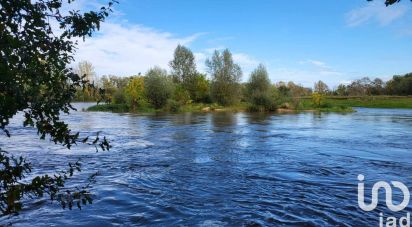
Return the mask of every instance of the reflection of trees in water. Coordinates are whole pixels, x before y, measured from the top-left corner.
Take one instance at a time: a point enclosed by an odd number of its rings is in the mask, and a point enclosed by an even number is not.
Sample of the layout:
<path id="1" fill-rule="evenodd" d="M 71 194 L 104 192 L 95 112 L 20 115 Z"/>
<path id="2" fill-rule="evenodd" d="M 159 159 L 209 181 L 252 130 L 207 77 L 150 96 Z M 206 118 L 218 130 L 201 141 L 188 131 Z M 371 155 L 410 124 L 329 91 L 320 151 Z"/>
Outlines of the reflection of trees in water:
<path id="1" fill-rule="evenodd" d="M 233 126 L 237 124 L 237 116 L 238 114 L 230 112 L 223 112 L 219 113 L 220 112 L 211 114 L 211 122 L 214 128 L 221 129 L 221 128 L 225 128 Z"/>
<path id="2" fill-rule="evenodd" d="M 188 113 L 183 113 L 172 115 L 171 119 L 171 123 L 174 125 L 203 125 L 207 123 L 206 117 L 207 118 L 205 113 L 196 113 L 186 112 Z"/>
<path id="3" fill-rule="evenodd" d="M 211 121 L 212 131 L 209 136 L 209 146 L 211 147 L 208 151 L 209 157 L 213 160 L 217 162 L 223 163 L 227 163 L 228 165 L 218 165 L 221 167 L 228 166 L 230 164 L 237 163 L 238 161 L 239 144 L 242 135 L 238 133 L 241 127 L 238 123 L 241 114 L 236 113 L 226 112 L 216 113 L 211 114 Z"/>
<path id="4" fill-rule="evenodd" d="M 272 114 L 264 113 L 249 113 L 251 114 L 246 114 L 245 117 L 247 121 L 247 124 L 251 125 L 252 124 L 266 125 L 270 124 L 269 119 L 273 116 Z"/>

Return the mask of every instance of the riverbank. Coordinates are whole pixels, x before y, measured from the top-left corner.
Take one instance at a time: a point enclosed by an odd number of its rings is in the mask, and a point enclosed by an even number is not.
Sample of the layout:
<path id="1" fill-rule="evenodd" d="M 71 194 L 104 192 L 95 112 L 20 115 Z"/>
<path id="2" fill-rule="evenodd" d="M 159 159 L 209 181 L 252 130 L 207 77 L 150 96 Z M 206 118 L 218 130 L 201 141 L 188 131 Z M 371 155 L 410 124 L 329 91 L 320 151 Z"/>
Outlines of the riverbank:
<path id="1" fill-rule="evenodd" d="M 355 107 L 376 108 L 409 109 L 412 109 L 412 96 L 353 96 L 349 96 L 345 97 L 339 96 L 328 96 L 325 100 L 326 106 L 331 106 L 344 108 L 345 107 Z M 312 97 L 302 97 L 301 102 L 304 110 L 305 109 L 311 108 L 312 104 Z"/>
<path id="2" fill-rule="evenodd" d="M 135 113 L 145 113 L 168 112 L 176 113 L 183 112 L 246 112 L 248 107 L 246 103 L 240 103 L 236 105 L 226 107 L 215 104 L 193 103 L 195 104 L 189 104 L 180 106 L 177 108 L 170 108 L 166 107 L 162 109 L 155 109 L 150 107 L 138 108 L 134 109 L 130 108 L 127 104 L 101 104 L 92 106 L 86 109 L 88 111 L 111 112 L 120 113 L 128 112 Z"/>
<path id="3" fill-rule="evenodd" d="M 178 108 L 170 109 L 171 108 L 156 109 L 148 107 L 142 108 L 131 109 L 127 104 L 101 104 L 92 106 L 86 109 L 89 111 L 105 112 L 124 113 L 160 113 L 164 112 L 177 113 L 191 112 L 195 113 L 206 112 L 251 112 L 248 103 L 241 102 L 235 105 L 229 106 L 222 106 L 215 104 L 210 104 L 198 103 L 183 105 Z M 315 108 L 311 105 L 302 105 L 300 108 L 296 109 L 282 107 L 277 109 L 274 113 L 287 114 L 291 113 L 306 112 L 328 112 L 347 113 L 354 112 L 353 108 L 346 106 L 330 106 L 318 108 Z"/>

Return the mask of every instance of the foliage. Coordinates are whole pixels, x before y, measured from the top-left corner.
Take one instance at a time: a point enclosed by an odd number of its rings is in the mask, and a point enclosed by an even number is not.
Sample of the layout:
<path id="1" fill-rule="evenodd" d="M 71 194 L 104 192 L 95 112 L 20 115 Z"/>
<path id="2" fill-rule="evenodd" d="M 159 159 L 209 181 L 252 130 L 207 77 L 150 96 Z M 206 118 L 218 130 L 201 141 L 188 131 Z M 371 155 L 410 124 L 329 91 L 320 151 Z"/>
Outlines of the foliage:
<path id="1" fill-rule="evenodd" d="M 395 75 L 391 80 L 387 82 L 387 87 L 386 85 L 387 93 L 390 95 L 412 95 L 412 73 L 409 73 L 402 76 Z"/>
<path id="2" fill-rule="evenodd" d="M 68 66 L 72 61 L 76 43 L 71 39 L 76 38 L 85 38 L 99 28 L 101 23 L 109 14 L 114 0 L 109 2 L 109 7 L 103 7 L 97 12 L 93 11 L 82 13 L 77 10 L 72 10 L 65 14 L 61 9 L 63 0 L 44 0 L 40 1 L 20 0 L 0 0 L 0 98 L 0 128 L 7 136 L 11 135 L 7 128 L 9 121 L 17 112 L 21 111 L 24 117 L 23 125 L 36 127 L 40 138 L 45 139 L 47 135 L 53 142 L 61 144 L 69 148 L 77 142 L 88 142 L 87 138 L 80 140 L 79 133 L 73 133 L 65 122 L 59 119 L 60 113 L 67 113 L 74 109 L 70 103 L 75 96 L 77 88 L 91 86 L 84 78 L 73 72 Z M 13 158 L 3 150 L 0 154 L 1 165 L 0 206 L 4 215 L 17 212 L 23 207 L 22 200 L 32 195 L 37 196 L 50 195 L 51 199 L 57 199 L 64 205 L 65 196 L 56 197 L 64 187 L 66 178 L 64 174 L 51 177 L 46 175 L 37 177 L 30 183 L 23 183 L 26 175 L 31 169 L 30 164 L 26 163 L 23 158 Z M 67 193 L 81 200 L 83 191 L 75 192 L 67 188 Z M 104 149 L 110 148 L 107 142 L 105 138 L 99 143 L 97 139 L 95 143 Z M 53 33 L 53 24 L 59 25 L 59 33 Z"/>
<path id="3" fill-rule="evenodd" d="M 197 72 L 196 67 L 195 58 L 191 50 L 183 46 L 178 45 L 174 53 L 174 58 L 169 64 L 172 70 L 172 75 L 174 82 L 181 85 L 184 89 L 188 91 L 192 99 L 194 99 L 196 90 L 196 80 Z"/>
<path id="4" fill-rule="evenodd" d="M 289 94 L 293 97 L 295 97 L 306 96 L 311 95 L 312 91 L 310 88 L 306 88 L 300 85 L 296 84 L 291 81 L 290 80 L 287 84 L 287 89 L 289 90 Z"/>
<path id="5" fill-rule="evenodd" d="M 0 201 L 7 201 L 7 205 L 1 202 L 0 211 L 4 214 L 16 213 L 22 209 L 22 199 L 25 197 L 43 197 L 45 193 L 53 200 L 57 200 L 61 205 L 64 208 L 68 207 L 70 210 L 75 204 L 80 210 L 82 205 L 92 204 L 91 194 L 87 191 L 90 187 L 90 184 L 97 174 L 93 174 L 89 179 L 89 183 L 81 188 L 76 187 L 70 188 L 65 187 L 65 183 L 76 171 L 80 171 L 81 164 L 79 162 L 73 163 L 69 163 L 69 167 L 66 171 L 62 171 L 51 176 L 47 175 L 34 177 L 31 181 L 25 182 L 21 182 L 32 170 L 32 166 L 22 157 L 16 158 L 13 156 L 9 156 L 8 153 L 0 149 L 0 174 L 2 181 L 2 191 L 0 194 Z"/>
<path id="6" fill-rule="evenodd" d="M 262 65 L 260 65 L 252 72 L 246 87 L 247 97 L 248 101 L 252 104 L 251 109 L 255 111 L 273 111 L 276 107 L 274 97 L 271 92 L 271 85 L 266 68 Z"/>
<path id="7" fill-rule="evenodd" d="M 285 82 L 281 81 L 279 82 L 275 85 L 279 96 L 286 97 L 290 97 L 291 95 L 291 91 L 290 89 Z"/>
<path id="8" fill-rule="evenodd" d="M 325 95 L 321 93 L 315 92 L 312 95 L 312 101 L 314 106 L 320 108 L 318 107 L 322 107 L 325 103 Z"/>
<path id="9" fill-rule="evenodd" d="M 156 108 L 161 108 L 165 105 L 167 101 L 173 94 L 174 90 L 174 86 L 172 81 L 170 77 L 168 76 L 166 71 L 158 67 L 154 67 L 148 71 L 144 80 L 145 90 L 145 95 L 149 102 Z"/>
<path id="10" fill-rule="evenodd" d="M 402 0 L 385 0 L 385 5 L 388 6 L 392 5 L 396 3 L 398 3 Z M 370 1 L 374 1 L 372 0 L 367 0 Z"/>
<path id="11" fill-rule="evenodd" d="M 126 103 L 126 98 L 127 100 L 126 95 L 124 89 L 122 88 L 123 89 L 118 89 L 114 92 L 113 97 L 113 103 L 116 104 L 122 104 Z"/>
<path id="12" fill-rule="evenodd" d="M 175 100 L 171 99 L 169 99 L 168 101 L 167 99 L 166 110 L 170 112 L 175 113 L 179 112 L 181 108 L 183 105 L 179 102 Z"/>
<path id="13" fill-rule="evenodd" d="M 207 59 L 206 64 L 210 73 L 212 77 L 211 88 L 211 94 L 213 101 L 217 102 L 222 105 L 229 105 L 233 104 L 238 101 L 240 93 L 239 83 L 242 73 L 240 66 L 234 63 L 231 52 L 227 49 L 221 53 L 216 50 L 213 55 L 211 59 Z"/>
<path id="14" fill-rule="evenodd" d="M 326 96 L 324 101 L 330 105 L 328 106 L 332 106 L 355 107 L 378 108 L 412 108 L 412 98 L 404 96 L 364 96 L 366 97 L 360 96 L 344 96 L 346 97 L 338 96 Z M 304 109 L 313 109 L 313 102 L 311 97 L 302 97 L 301 101 L 303 104 Z"/>
<path id="15" fill-rule="evenodd" d="M 204 74 L 198 74 L 196 77 L 196 88 L 194 98 L 193 98 L 195 102 L 211 103 L 210 92 L 210 84 L 208 80 L 206 79 L 206 75 Z"/>
<path id="16" fill-rule="evenodd" d="M 314 91 L 317 93 L 323 94 L 327 94 L 329 92 L 329 88 L 324 82 L 320 80 L 321 81 L 316 82 L 314 86 Z"/>
<path id="17" fill-rule="evenodd" d="M 402 76 L 396 75 L 390 80 L 385 83 L 382 79 L 378 78 L 372 80 L 367 77 L 352 81 L 350 84 L 346 85 L 340 84 L 334 92 L 335 95 L 344 96 L 360 96 L 383 95 L 412 95 L 412 73 L 409 73 Z"/>
<path id="18" fill-rule="evenodd" d="M 173 100 L 181 104 L 182 105 L 189 104 L 191 101 L 189 92 L 182 86 L 181 85 L 177 85 L 175 88 L 173 96 Z"/>
<path id="19" fill-rule="evenodd" d="M 131 79 L 128 84 L 125 91 L 128 104 L 134 110 L 139 107 L 142 102 L 145 98 L 144 81 L 144 77 L 140 76 Z"/>

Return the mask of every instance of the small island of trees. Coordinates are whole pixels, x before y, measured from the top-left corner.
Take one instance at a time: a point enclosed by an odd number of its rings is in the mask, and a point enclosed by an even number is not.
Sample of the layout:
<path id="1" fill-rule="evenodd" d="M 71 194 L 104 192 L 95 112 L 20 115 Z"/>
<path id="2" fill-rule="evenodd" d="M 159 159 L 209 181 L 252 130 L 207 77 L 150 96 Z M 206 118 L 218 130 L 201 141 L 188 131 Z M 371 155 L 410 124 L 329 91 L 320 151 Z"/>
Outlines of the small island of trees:
<path id="1" fill-rule="evenodd" d="M 234 62 L 231 52 L 227 49 L 220 51 L 216 50 L 210 58 L 206 60 L 207 71 L 209 75 L 198 72 L 194 55 L 190 49 L 182 45 L 178 45 L 170 62 L 170 73 L 165 69 L 155 66 L 148 70 L 144 75 L 140 73 L 134 76 L 122 77 L 113 75 L 96 78 L 92 64 L 86 61 L 80 62 L 75 71 L 80 75 L 84 75 L 85 79 L 92 82 L 95 86 L 78 89 L 76 95 L 76 101 L 96 101 L 101 100 L 104 104 L 93 106 L 88 110 L 95 111 L 134 112 L 186 112 L 209 111 L 221 111 L 225 110 L 236 111 L 271 112 L 277 111 L 286 112 L 309 110 L 344 112 L 349 112 L 353 111 L 351 107 L 361 106 L 374 107 L 389 107 L 412 108 L 412 99 L 404 97 L 412 94 L 412 73 L 401 76 L 397 75 L 385 83 L 380 77 L 372 80 L 367 77 L 353 81 L 348 85 L 341 84 L 335 89 L 330 89 L 327 84 L 321 81 L 316 82 L 313 89 L 291 82 L 283 82 L 271 83 L 268 72 L 265 66 L 261 64 L 250 74 L 247 82 L 241 83 L 242 71 L 240 66 Z M 104 89 L 104 93 L 96 92 L 100 89 Z"/>

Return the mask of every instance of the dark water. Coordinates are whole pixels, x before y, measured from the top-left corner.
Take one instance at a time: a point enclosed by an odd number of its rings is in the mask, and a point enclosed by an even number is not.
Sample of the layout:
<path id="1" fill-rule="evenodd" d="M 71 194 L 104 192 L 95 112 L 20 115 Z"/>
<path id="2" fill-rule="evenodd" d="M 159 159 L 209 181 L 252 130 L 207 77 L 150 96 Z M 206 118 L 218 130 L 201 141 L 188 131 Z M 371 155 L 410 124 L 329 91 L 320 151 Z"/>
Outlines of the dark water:
<path id="1" fill-rule="evenodd" d="M 371 212 L 362 211 L 357 204 L 357 174 L 364 174 L 368 186 L 379 180 L 400 180 L 412 190 L 412 110 L 359 109 L 355 114 L 323 114 L 305 113 L 293 115 L 269 115 L 237 113 L 184 114 L 148 116 L 125 114 L 78 112 L 66 117 L 74 129 L 81 131 L 83 135 L 92 135 L 100 131 L 112 141 L 112 151 L 95 153 L 95 149 L 84 145 L 75 147 L 70 151 L 46 141 L 39 142 L 32 129 L 25 129 L 15 122 L 10 129 L 14 137 L 10 140 L 1 136 L 0 145 L 6 150 L 27 156 L 32 162 L 36 174 L 51 173 L 61 168 L 69 161 L 75 161 L 80 157 L 84 165 L 82 173 L 76 176 L 73 183 L 81 183 L 97 169 L 100 173 L 92 189 L 95 203 L 80 210 L 62 210 L 59 206 L 44 199 L 29 203 L 19 216 L 0 219 L 0 224 L 70 226 L 84 225 L 93 226 L 128 225 L 187 226 L 353 226 L 378 225 L 379 213 L 390 214 L 382 199 L 377 209 Z M 399 217 L 412 210 L 410 205 L 404 211 L 391 214 Z M 370 189 L 365 194 L 370 198 Z"/>

